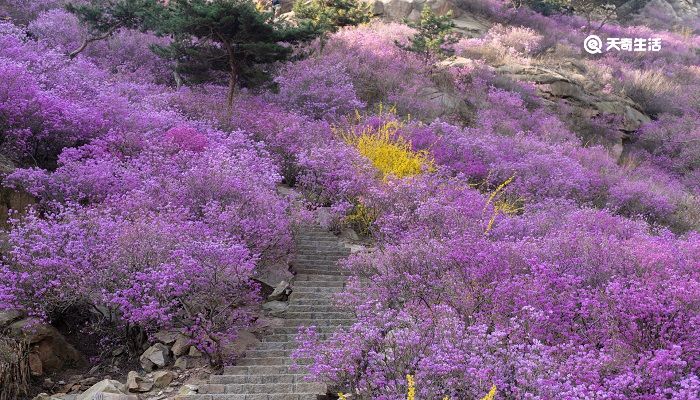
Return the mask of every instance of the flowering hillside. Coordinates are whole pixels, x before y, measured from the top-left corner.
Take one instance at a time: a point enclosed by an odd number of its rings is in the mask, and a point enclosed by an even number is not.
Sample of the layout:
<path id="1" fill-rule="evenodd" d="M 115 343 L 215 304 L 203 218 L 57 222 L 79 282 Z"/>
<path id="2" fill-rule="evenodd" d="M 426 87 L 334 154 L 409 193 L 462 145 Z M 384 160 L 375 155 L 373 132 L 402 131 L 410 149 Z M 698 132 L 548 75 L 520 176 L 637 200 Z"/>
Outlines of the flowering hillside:
<path id="1" fill-rule="evenodd" d="M 595 32 L 602 37 L 661 38 L 661 51 L 586 53 L 582 46 L 591 29 L 585 18 L 569 14 L 546 15 L 499 1 L 461 4 L 461 12 L 484 21 L 484 33 L 461 34 L 425 54 L 410 50 L 421 28 L 379 18 L 295 46 L 289 60 L 265 64 L 266 83 L 237 90 L 231 109 L 226 104 L 229 82 L 218 69 L 204 82 L 171 73 L 182 61 L 164 58 L 152 50 L 170 45 L 175 36 L 145 29 L 122 28 L 71 58 L 67 55 L 92 33 L 58 1 L 11 1 L 0 10 L 0 90 L 0 155 L 13 165 L 1 178 L 5 190 L 27 192 L 35 200 L 30 207 L 8 213 L 0 264 L 0 311 L 16 310 L 56 326 L 70 322 L 69 313 L 93 313 L 70 330 L 100 343 L 99 361 L 138 336 L 174 328 L 218 366 L 236 362 L 230 347 L 245 329 L 262 325 L 260 271 L 289 262 L 296 228 L 308 223 L 309 211 L 326 210 L 325 228 L 337 231 L 353 228 L 368 248 L 341 261 L 350 281 L 336 299 L 338 307 L 357 316 L 353 324 L 326 336 L 312 326 L 299 332 L 296 359 L 311 359 L 310 377 L 366 399 L 448 399 L 700 399 L 700 39 L 697 29 L 605 23 Z M 282 195 L 284 185 L 301 194 L 301 198 Z"/>

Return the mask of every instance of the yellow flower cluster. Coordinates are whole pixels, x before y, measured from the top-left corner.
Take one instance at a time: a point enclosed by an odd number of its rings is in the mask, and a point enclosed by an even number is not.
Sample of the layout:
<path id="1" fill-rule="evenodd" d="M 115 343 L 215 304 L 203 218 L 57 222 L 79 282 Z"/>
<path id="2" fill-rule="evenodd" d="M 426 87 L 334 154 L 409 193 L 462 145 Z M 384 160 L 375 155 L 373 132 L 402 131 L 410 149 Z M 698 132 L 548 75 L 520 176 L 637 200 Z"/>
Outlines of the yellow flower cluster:
<path id="1" fill-rule="evenodd" d="M 390 176 L 401 178 L 413 176 L 425 171 L 431 171 L 435 170 L 432 158 L 427 151 L 413 151 L 410 142 L 399 135 L 398 131 L 402 125 L 399 121 L 391 120 L 381 124 L 378 128 L 367 127 L 360 132 L 342 132 L 341 137 L 348 143 L 358 149 L 361 154 L 370 160 L 379 171 L 384 179 Z"/>
<path id="2" fill-rule="evenodd" d="M 362 203 L 358 203 L 350 214 L 346 218 L 346 222 L 359 234 L 365 236 L 369 236 L 371 226 L 377 218 L 377 212 L 372 208 L 367 206 Z"/>

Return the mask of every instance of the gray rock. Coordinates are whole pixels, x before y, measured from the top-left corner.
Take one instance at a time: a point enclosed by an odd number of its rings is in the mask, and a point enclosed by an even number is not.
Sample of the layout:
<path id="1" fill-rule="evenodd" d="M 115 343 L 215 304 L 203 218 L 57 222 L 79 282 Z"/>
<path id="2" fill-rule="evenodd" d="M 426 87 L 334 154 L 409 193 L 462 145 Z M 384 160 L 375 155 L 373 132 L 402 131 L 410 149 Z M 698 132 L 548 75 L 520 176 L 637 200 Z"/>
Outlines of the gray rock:
<path id="1" fill-rule="evenodd" d="M 185 354 L 189 351 L 190 345 L 190 339 L 184 335 L 180 334 L 175 341 L 171 349 L 174 356 L 178 357 Z"/>
<path id="2" fill-rule="evenodd" d="M 179 333 L 180 332 L 168 330 L 164 330 L 156 333 L 153 337 L 159 342 L 168 345 L 172 345 L 177 340 Z"/>
<path id="3" fill-rule="evenodd" d="M 139 360 L 143 368 L 148 372 L 150 372 L 156 369 L 161 368 L 168 364 L 170 360 L 169 349 L 165 345 L 160 343 L 157 343 L 147 349 L 141 356 Z"/>

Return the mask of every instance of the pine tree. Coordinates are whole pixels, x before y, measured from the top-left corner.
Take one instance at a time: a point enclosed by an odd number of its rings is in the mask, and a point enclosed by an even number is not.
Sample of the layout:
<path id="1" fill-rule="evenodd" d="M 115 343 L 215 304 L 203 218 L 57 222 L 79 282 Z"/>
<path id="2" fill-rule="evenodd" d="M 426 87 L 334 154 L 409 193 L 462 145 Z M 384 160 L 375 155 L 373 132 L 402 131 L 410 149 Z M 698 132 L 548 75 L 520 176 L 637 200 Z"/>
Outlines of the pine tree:
<path id="1" fill-rule="evenodd" d="M 258 10 L 251 0 L 171 0 L 159 22 L 157 32 L 164 35 L 171 35 L 174 39 L 171 45 L 153 49 L 159 54 L 175 60 L 178 66 L 179 72 L 196 80 L 206 79 L 211 72 L 221 71 L 228 74 L 229 79 L 228 105 L 231 106 L 238 87 L 250 85 L 265 74 L 259 65 L 286 60 L 292 52 L 292 44 L 313 38 L 315 31 L 306 24 L 302 24 L 298 27 L 290 27 L 273 21 L 271 13 Z"/>
<path id="2" fill-rule="evenodd" d="M 436 15 L 427 4 L 422 9 L 420 21 L 414 24 L 408 24 L 419 31 L 413 37 L 409 39 L 409 45 L 404 45 L 397 42 L 398 46 L 406 50 L 421 54 L 427 61 L 434 56 L 441 57 L 450 53 L 443 46 L 456 43 L 458 38 L 453 32 L 454 25 L 451 12 L 441 16 Z"/>
<path id="3" fill-rule="evenodd" d="M 357 0 L 307 0 L 295 2 L 293 8 L 296 18 L 304 21 L 308 21 L 312 27 L 318 31 L 321 36 L 321 47 L 323 47 L 328 33 L 337 32 L 339 28 L 350 26 L 356 26 L 370 21 L 372 14 L 368 4 Z"/>
<path id="4" fill-rule="evenodd" d="M 122 28 L 135 29 L 145 29 L 159 20 L 160 11 L 164 8 L 158 0 L 90 0 L 90 2 L 76 4 L 68 3 L 65 8 L 75 15 L 88 30 L 88 36 L 77 49 L 68 54 L 72 59 L 85 50 L 90 43 L 108 38 Z"/>

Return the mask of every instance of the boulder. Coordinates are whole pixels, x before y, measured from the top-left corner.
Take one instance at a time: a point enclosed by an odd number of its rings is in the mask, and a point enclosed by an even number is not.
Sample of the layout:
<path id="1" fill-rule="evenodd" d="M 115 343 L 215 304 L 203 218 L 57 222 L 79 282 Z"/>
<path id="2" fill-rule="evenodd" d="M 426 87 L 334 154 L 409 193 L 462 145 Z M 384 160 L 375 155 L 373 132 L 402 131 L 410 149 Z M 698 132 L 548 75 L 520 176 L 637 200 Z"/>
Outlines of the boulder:
<path id="1" fill-rule="evenodd" d="M 174 356 L 178 357 L 185 354 L 189 351 L 190 345 L 190 339 L 183 334 L 178 335 L 176 340 L 172 346 L 171 350 Z"/>
<path id="2" fill-rule="evenodd" d="M 238 332 L 238 333 L 236 338 L 230 343 L 226 345 L 226 352 L 232 354 L 237 357 L 243 356 L 248 349 L 256 347 L 260 344 L 260 340 L 252 333 L 246 330 L 242 330 Z"/>
<path id="3" fill-rule="evenodd" d="M 36 376 L 62 369 L 67 365 L 79 366 L 84 364 L 85 361 L 81 354 L 70 344 L 66 341 L 65 337 L 52 326 L 34 318 L 26 318 L 10 324 L 7 328 L 10 337 L 21 338 L 29 342 L 31 346 L 31 355 L 30 360 L 33 364 L 32 373 Z"/>
<path id="4" fill-rule="evenodd" d="M 179 333 L 178 331 L 168 330 L 163 330 L 154 334 L 153 337 L 155 340 L 166 345 L 172 345 L 177 340 Z"/>
<path id="5" fill-rule="evenodd" d="M 175 374 L 170 371 L 158 371 L 153 374 L 153 382 L 156 388 L 164 388 L 168 386 L 175 378 Z"/>
<path id="6" fill-rule="evenodd" d="M 139 360 L 141 364 L 145 371 L 150 372 L 156 369 L 161 368 L 168 364 L 170 360 L 170 351 L 165 345 L 160 343 L 157 343 L 147 349 L 141 356 Z"/>
<path id="7" fill-rule="evenodd" d="M 108 379 L 106 379 L 97 383 L 91 387 L 86 391 L 78 396 L 76 400 L 94 400 L 97 398 L 106 399 L 105 394 L 124 395 L 126 394 L 126 386 L 117 381 Z"/>

